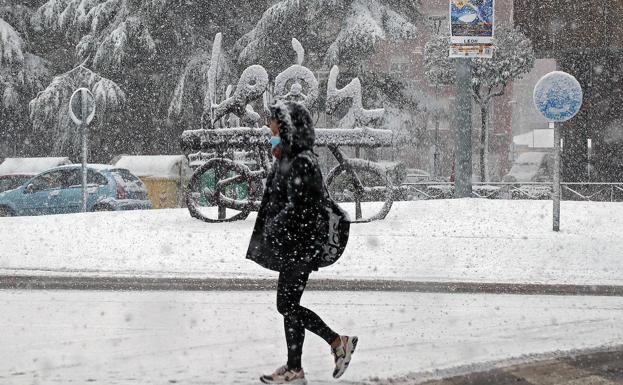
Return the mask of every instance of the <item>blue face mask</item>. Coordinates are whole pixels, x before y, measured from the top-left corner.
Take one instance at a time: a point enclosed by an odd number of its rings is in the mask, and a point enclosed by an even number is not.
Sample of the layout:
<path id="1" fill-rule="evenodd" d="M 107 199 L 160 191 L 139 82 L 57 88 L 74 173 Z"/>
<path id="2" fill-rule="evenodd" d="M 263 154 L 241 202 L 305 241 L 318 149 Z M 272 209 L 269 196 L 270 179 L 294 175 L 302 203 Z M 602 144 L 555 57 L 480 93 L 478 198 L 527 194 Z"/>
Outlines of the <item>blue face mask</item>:
<path id="1" fill-rule="evenodd" d="M 272 149 L 274 149 L 281 144 L 281 138 L 278 136 L 272 136 L 270 141 Z"/>

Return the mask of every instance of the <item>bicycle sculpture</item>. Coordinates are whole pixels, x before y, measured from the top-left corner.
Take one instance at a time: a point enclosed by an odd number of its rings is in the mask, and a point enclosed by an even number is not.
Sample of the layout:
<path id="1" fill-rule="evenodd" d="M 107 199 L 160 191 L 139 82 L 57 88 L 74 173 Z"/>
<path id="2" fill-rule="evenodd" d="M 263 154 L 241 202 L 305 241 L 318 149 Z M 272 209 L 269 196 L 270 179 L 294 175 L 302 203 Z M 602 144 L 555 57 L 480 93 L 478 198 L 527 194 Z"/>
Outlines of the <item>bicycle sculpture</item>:
<path id="1" fill-rule="evenodd" d="M 254 110 L 250 103 L 263 97 L 264 110 L 268 109 L 269 99 L 267 91 L 269 83 L 267 71 L 259 65 L 252 65 L 243 72 L 235 90 L 228 86 L 225 100 L 218 104 L 211 102 L 215 98 L 209 94 L 211 110 L 204 113 L 203 120 L 204 129 L 185 131 L 181 137 L 181 148 L 195 169 L 186 192 L 186 202 L 191 215 L 206 222 L 225 222 L 245 219 L 251 211 L 258 211 L 263 191 L 263 182 L 271 166 L 270 131 L 267 127 L 257 127 L 261 118 Z M 337 165 L 326 176 L 326 183 L 332 195 L 340 194 L 339 202 L 354 202 L 356 223 L 384 219 L 389 212 L 393 202 L 393 186 L 385 168 L 378 163 L 346 156 L 342 147 L 371 148 L 391 147 L 393 131 L 369 128 L 369 124 L 383 117 L 384 109 L 367 110 L 362 107 L 360 80 L 355 78 L 343 89 L 335 88 L 339 70 L 335 65 L 330 72 L 327 89 L 327 113 L 333 113 L 339 104 L 346 99 L 351 99 L 352 106 L 340 122 L 340 128 L 316 129 L 316 146 L 328 148 L 337 161 Z M 319 95 L 318 82 L 312 71 L 302 65 L 304 52 L 299 42 L 293 38 L 292 43 L 298 55 L 297 64 L 290 67 L 276 77 L 273 94 L 276 100 L 292 100 L 302 103 L 312 111 Z M 362 210 L 362 202 L 379 200 L 383 203 L 371 214 L 364 217 Z M 220 53 L 220 33 L 215 39 L 213 50 L 213 63 L 219 62 L 215 55 Z M 216 128 L 218 124 L 222 126 L 231 125 L 235 127 Z M 237 127 L 241 123 L 250 127 Z M 306 85 L 305 92 L 301 82 Z"/>

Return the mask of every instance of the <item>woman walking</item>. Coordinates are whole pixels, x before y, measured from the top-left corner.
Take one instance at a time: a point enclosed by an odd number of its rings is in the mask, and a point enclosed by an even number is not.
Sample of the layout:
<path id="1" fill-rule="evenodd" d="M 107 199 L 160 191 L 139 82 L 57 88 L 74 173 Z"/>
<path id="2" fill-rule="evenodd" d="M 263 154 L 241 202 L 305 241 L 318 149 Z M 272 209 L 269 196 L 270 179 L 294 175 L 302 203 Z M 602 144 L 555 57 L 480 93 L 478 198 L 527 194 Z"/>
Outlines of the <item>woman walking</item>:
<path id="1" fill-rule="evenodd" d="M 322 266 L 322 249 L 328 243 L 327 218 L 327 196 L 317 158 L 313 151 L 315 137 L 311 116 L 303 105 L 293 102 L 275 104 L 271 109 L 271 122 L 273 155 L 276 159 L 266 182 L 266 187 L 246 257 L 265 267 L 279 272 L 277 291 L 277 310 L 283 315 L 288 354 L 287 364 L 277 369 L 273 374 L 260 376 L 260 380 L 267 384 L 288 384 L 305 385 L 306 381 L 301 361 L 305 330 L 308 330 L 324 339 L 331 347 L 335 365 L 332 377 L 339 378 L 347 368 L 357 343 L 357 337 L 341 336 L 328 327 L 320 317 L 312 311 L 299 304 L 311 272 Z"/>

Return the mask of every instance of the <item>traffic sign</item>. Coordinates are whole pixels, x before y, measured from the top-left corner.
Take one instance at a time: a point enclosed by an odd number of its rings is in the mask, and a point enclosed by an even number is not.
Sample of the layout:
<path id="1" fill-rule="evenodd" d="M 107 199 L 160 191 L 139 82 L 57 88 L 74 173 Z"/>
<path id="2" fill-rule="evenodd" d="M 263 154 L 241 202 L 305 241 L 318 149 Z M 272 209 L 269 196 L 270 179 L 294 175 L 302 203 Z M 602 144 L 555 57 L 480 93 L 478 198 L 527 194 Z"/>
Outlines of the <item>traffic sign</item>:
<path id="1" fill-rule="evenodd" d="M 87 191 L 87 179 L 88 141 L 88 126 L 94 118 L 96 105 L 94 95 L 86 88 L 79 88 L 71 96 L 69 104 L 69 114 L 74 123 L 80 126 L 80 131 L 82 146 L 82 212 L 86 212 L 88 196 Z"/>
<path id="2" fill-rule="evenodd" d="M 540 79 L 535 87 L 533 95 L 534 104 L 539 112 L 547 119 L 551 122 L 564 122 L 574 117 L 579 111 L 582 105 L 583 99 L 583 92 L 580 84 L 575 77 L 565 72 L 559 71 L 555 71 L 546 75 Z"/>
<path id="3" fill-rule="evenodd" d="M 86 124 L 90 124 L 95 115 L 95 99 L 92 93 L 86 88 L 80 88 L 72 94 L 69 105 L 69 113 L 71 118 L 77 125 Z"/>
<path id="4" fill-rule="evenodd" d="M 560 219 L 561 183 L 560 173 L 561 163 L 561 139 L 560 126 L 555 123 L 566 121 L 574 117 L 579 111 L 582 105 L 583 98 L 583 94 L 581 86 L 575 77 L 565 72 L 559 71 L 555 71 L 546 75 L 539 80 L 536 85 L 533 94 L 534 103 L 537 109 L 549 122 L 550 129 L 552 129 L 554 134 L 554 156 L 553 179 L 553 191 L 552 195 L 553 205 L 553 231 L 560 231 Z"/>

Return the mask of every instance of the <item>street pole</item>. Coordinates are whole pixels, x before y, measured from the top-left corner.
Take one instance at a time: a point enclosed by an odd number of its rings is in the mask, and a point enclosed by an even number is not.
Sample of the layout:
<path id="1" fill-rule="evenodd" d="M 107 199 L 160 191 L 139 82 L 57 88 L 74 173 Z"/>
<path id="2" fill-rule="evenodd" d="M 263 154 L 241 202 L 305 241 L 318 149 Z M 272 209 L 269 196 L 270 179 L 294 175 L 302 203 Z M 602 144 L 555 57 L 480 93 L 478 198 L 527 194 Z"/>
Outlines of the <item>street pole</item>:
<path id="1" fill-rule="evenodd" d="M 439 148 L 439 121 L 440 117 L 439 96 L 439 86 L 435 84 L 435 127 L 434 142 L 433 165 L 433 178 L 436 179 L 440 176 L 439 155 L 440 155 Z M 436 37 L 438 36 L 443 22 L 448 18 L 442 15 L 438 15 L 436 16 L 430 16 L 429 18 L 432 22 Z"/>
<path id="2" fill-rule="evenodd" d="M 87 212 L 87 201 L 88 197 L 87 190 L 87 159 L 88 155 L 87 136 L 87 125 L 86 121 L 88 115 L 87 104 L 83 102 L 81 107 L 82 113 L 82 123 L 80 124 L 82 137 L 82 212 Z M 82 93 L 81 97 L 86 98 L 86 94 Z"/>
<path id="3" fill-rule="evenodd" d="M 88 126 L 94 118 L 96 109 L 95 99 L 92 93 L 86 88 L 78 88 L 70 97 L 68 112 L 71 119 L 78 127 L 81 139 L 82 155 L 82 181 L 81 185 L 82 189 L 81 208 L 81 212 L 86 212 L 88 195 L 87 186 L 87 170 L 88 148 Z"/>
<path id="4" fill-rule="evenodd" d="M 559 125 L 557 125 L 553 122 L 549 122 L 549 128 L 554 130 L 554 160 L 553 183 L 553 230 L 558 232 L 560 228 L 560 213 L 561 191 L 561 177 L 560 173 L 561 163 L 561 142 Z"/>
<path id="5" fill-rule="evenodd" d="M 457 95 L 456 99 L 457 107 L 457 125 L 456 142 L 455 175 L 455 198 L 464 198 L 472 196 L 472 117 L 471 74 L 471 59 L 459 58 L 455 62 L 457 78 Z"/>
<path id="6" fill-rule="evenodd" d="M 562 165 L 561 149 L 562 145 L 561 141 L 560 124 L 555 124 L 567 121 L 571 119 L 578 114 L 583 102 L 583 91 L 581 86 L 575 77 L 568 73 L 560 71 L 553 71 L 542 77 L 535 86 L 533 93 L 534 104 L 536 108 L 549 122 L 549 129 L 553 130 L 554 136 L 554 161 L 552 194 L 553 210 L 553 231 L 558 232 L 560 228 L 560 217 L 562 193 L 561 172 Z"/>
<path id="7" fill-rule="evenodd" d="M 439 168 L 439 102 L 438 87 L 436 84 L 435 89 L 435 98 L 436 102 L 435 119 L 434 149 L 433 160 L 433 176 L 435 179 L 440 175 Z"/>

